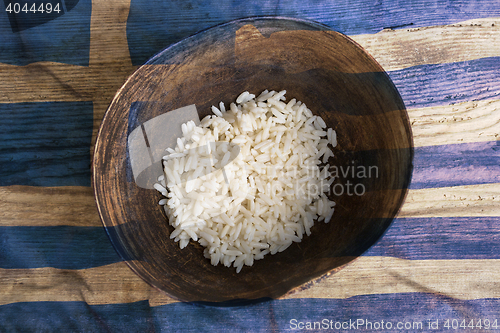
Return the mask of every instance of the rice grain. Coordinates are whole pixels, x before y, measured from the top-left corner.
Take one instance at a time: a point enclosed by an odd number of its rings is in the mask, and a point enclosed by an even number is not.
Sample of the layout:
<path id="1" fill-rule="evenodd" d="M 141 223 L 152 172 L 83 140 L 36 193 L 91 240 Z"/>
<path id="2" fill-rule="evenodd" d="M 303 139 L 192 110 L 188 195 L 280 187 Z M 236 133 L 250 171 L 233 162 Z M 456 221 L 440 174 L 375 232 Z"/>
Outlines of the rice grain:
<path id="1" fill-rule="evenodd" d="M 163 160 L 164 175 L 159 177 L 154 187 L 166 197 L 158 202 L 163 206 L 174 231 L 169 236 L 183 248 L 192 240 L 205 247 L 204 255 L 214 265 L 222 264 L 228 267 L 233 266 L 239 273 L 244 265 L 252 266 L 254 261 L 263 259 L 265 255 L 285 251 L 295 242 L 300 242 L 305 234 L 310 236 L 314 221 L 330 222 L 333 216 L 335 203 L 325 195 L 334 181 L 327 169 L 328 165 L 320 170 L 321 163 L 326 163 L 334 154 L 330 148 L 337 145 L 336 133 L 318 116 L 314 116 L 305 104 L 295 99 L 286 102 L 285 90 L 279 92 L 265 90 L 257 97 L 247 91 L 240 94 L 227 110 L 223 102 L 210 108 L 214 115 L 205 117 L 198 126 L 192 121 L 185 123 L 181 127 L 183 137 L 178 138 L 175 149 L 168 148 Z M 231 145 L 241 150 L 236 157 Z"/>

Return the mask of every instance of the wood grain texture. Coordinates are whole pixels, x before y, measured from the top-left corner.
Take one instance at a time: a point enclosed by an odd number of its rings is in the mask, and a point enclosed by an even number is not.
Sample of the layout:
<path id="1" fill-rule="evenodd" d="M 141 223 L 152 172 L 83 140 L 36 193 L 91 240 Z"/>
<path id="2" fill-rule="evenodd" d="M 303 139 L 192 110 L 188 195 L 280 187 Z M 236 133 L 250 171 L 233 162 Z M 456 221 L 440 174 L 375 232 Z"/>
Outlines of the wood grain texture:
<path id="1" fill-rule="evenodd" d="M 90 56 L 89 65 L 92 76 L 86 80 L 91 90 L 94 101 L 104 101 L 109 105 L 113 96 L 126 79 L 136 68 L 131 63 L 128 45 L 126 35 L 126 26 L 128 14 L 130 6 L 130 0 L 121 0 L 108 2 L 97 0 L 92 1 L 93 14 L 91 20 L 91 25 Z M 103 117 L 105 110 L 102 105 L 94 111 L 95 118 L 98 119 Z"/>
<path id="2" fill-rule="evenodd" d="M 38 302 L 21 302 L 2 305 L 0 313 L 0 325 L 5 332 L 57 332 L 155 332 L 157 326 L 147 301 L 141 301 L 129 303 L 90 305 L 83 301 L 69 301 L 63 302 L 42 301 Z"/>
<path id="3" fill-rule="evenodd" d="M 431 261 L 421 260 L 406 260 L 388 257 L 359 257 L 342 270 L 330 276 L 314 287 L 286 296 L 286 298 L 347 298 L 359 295 L 403 293 L 431 293 L 461 300 L 487 298 L 500 298 L 500 292 L 493 287 L 500 277 L 500 260 L 435 260 Z"/>
<path id="4" fill-rule="evenodd" d="M 94 0 L 92 4 L 91 39 L 89 67 L 49 62 L 40 62 L 25 66 L 0 65 L 0 103 L 54 101 L 94 101 L 93 143 L 102 118 L 112 96 L 135 68 L 130 58 L 126 34 L 126 23 L 130 1 L 105 2 Z M 384 257 L 380 258 L 361 257 L 346 269 L 325 279 L 314 287 L 286 298 L 338 298 L 385 293 L 432 293 L 463 299 L 500 297 L 492 287 L 498 280 L 499 260 L 421 260 L 411 261 Z M 173 303 L 172 299 L 148 287 L 123 262 L 81 270 L 72 270 L 48 268 L 0 270 L 0 303 L 51 301 L 84 301 L 90 304 L 113 304 L 148 300 L 154 306 Z M 499 39 L 498 18 L 474 20 L 453 25 L 411 29 L 386 30 L 374 35 L 357 35 L 353 37 L 371 53 L 388 70 L 396 71 L 419 65 L 469 61 L 482 58 L 499 56 Z M 100 227 L 90 188 L 80 187 L 40 188 L 12 186 L 0 188 L 0 226 L 47 226 Z M 420 108 L 410 110 L 416 145 L 425 146 L 465 142 L 478 142 L 498 140 L 498 100 L 490 100 Z M 399 217 L 474 216 L 500 216 L 498 201 L 499 184 L 410 190 Z M 348 14 L 338 26 L 351 28 L 351 32 L 358 33 L 363 30 L 377 31 L 387 25 L 382 21 L 365 20 L 369 26 L 348 25 Z M 464 99 L 495 96 L 480 90 L 490 87 L 484 84 Z M 426 22 L 440 22 L 449 18 L 438 15 L 419 18 Z M 335 16 L 322 11 L 318 17 L 335 21 Z M 416 85 L 408 95 L 413 99 L 420 86 Z M 428 99 L 435 97 L 428 94 L 418 106 L 427 105 Z M 401 75 L 420 75 L 418 71 L 409 70 Z M 454 90 L 437 90 L 436 96 Z M 368 12 L 372 10 L 365 3 L 361 9 Z M 485 15 L 489 12 L 487 8 L 476 12 Z M 418 18 L 418 11 L 412 11 L 413 18 Z M 211 23 L 221 18 L 211 18 Z M 408 81 L 400 80 L 402 86 Z"/>
<path id="5" fill-rule="evenodd" d="M 438 188 L 472 185 L 478 185 L 492 183 L 500 183 L 500 141 L 487 141 L 485 142 L 463 143 L 459 144 L 419 147 L 415 148 L 415 153 L 413 163 L 413 171 L 410 189 Z"/>
<path id="6" fill-rule="evenodd" d="M 231 326 L 231 331 L 249 332 L 290 331 L 300 330 L 316 332 L 327 331 L 345 332 L 355 330 L 370 332 L 430 332 L 435 331 L 426 329 L 431 321 L 439 323 L 440 332 L 448 330 L 442 329 L 446 321 L 453 317 L 455 328 L 459 325 L 461 320 L 466 319 L 467 325 L 472 318 L 497 318 L 500 301 L 495 299 L 461 300 L 448 297 L 440 294 L 418 293 L 400 293 L 398 294 L 379 294 L 356 296 L 349 298 L 308 298 L 286 299 L 256 304 L 246 307 L 198 307 L 196 311 L 189 311 L 191 304 L 176 303 L 152 308 L 157 323 L 172 330 L 183 331 L 198 331 L 201 326 L 211 332 Z M 492 319 L 485 331 L 491 330 L 493 325 Z M 183 314 L 182 321 L 177 321 L 179 312 Z M 392 324 L 393 330 L 385 329 Z M 209 319 L 218 318 L 217 322 Z M 383 321 L 384 329 L 376 327 L 382 327 Z M 473 330 L 463 330 L 468 332 Z"/>
<path id="7" fill-rule="evenodd" d="M 500 236 L 500 229 L 498 225 L 498 216 L 490 217 L 486 216 L 476 217 L 428 217 L 396 218 L 382 238 L 372 247 L 363 254 L 363 256 L 384 256 L 402 259 L 421 260 L 457 260 L 500 259 L 500 244 L 498 240 Z"/>
<path id="8" fill-rule="evenodd" d="M 92 0 L 92 13 L 90 30 L 91 32 L 90 55 L 90 67 L 108 67 L 107 71 L 115 71 L 115 67 L 132 66 L 129 53 L 126 35 L 126 27 L 130 6 L 131 0 L 118 0 L 110 1 Z"/>
<path id="9" fill-rule="evenodd" d="M 93 117 L 93 111 L 92 102 L 47 102 L 43 103 L 28 103 L 0 104 L 0 186 L 17 185 L 48 186 L 90 186 L 90 158 L 89 147 L 91 140 Z"/>
<path id="10" fill-rule="evenodd" d="M 34 302 L 14 303 L 1 306 L 0 319 L 3 328 L 22 328 L 30 332 L 42 330 L 53 331 L 56 327 L 58 331 L 97 332 L 103 331 L 103 326 L 106 332 L 127 332 L 132 330 L 139 332 L 156 332 L 166 328 L 170 332 L 227 332 L 254 332 L 287 331 L 295 329 L 293 319 L 297 320 L 296 324 L 321 326 L 322 322 L 335 327 L 347 327 L 353 322 L 357 330 L 367 331 L 384 321 L 384 328 L 391 324 L 395 327 L 413 326 L 412 332 L 419 331 L 426 327 L 432 318 L 442 327 L 447 319 L 497 318 L 500 307 L 500 300 L 493 298 L 465 300 L 455 299 L 440 294 L 418 293 L 399 293 L 397 294 L 377 294 L 357 296 L 350 298 L 297 298 L 283 299 L 236 307 L 198 306 L 193 304 L 177 302 L 160 306 L 151 307 L 147 301 L 140 301 L 132 303 L 90 305 L 83 302 Z M 487 331 L 491 331 L 494 320 L 490 320 Z M 364 321 L 357 327 L 356 322 L 357 318 Z M 455 324 L 461 323 L 456 319 Z M 323 326 L 322 330 L 328 329 Z"/>
<path id="11" fill-rule="evenodd" d="M 370 53 L 382 66 L 387 71 L 393 71 L 419 65 L 460 62 L 482 58 L 500 56 L 500 18 L 485 18 L 465 21 L 443 26 L 439 25 L 415 28 L 410 27 L 396 30 L 386 29 L 374 34 L 356 35 L 350 36 Z"/>
<path id="12" fill-rule="evenodd" d="M 412 127 L 414 143 L 415 147 L 451 144 L 471 142 L 480 142 L 496 140 L 500 140 L 500 100 L 487 100 L 485 101 L 471 101 L 449 105 L 419 108 L 409 109 L 408 113 Z"/>
<path id="13" fill-rule="evenodd" d="M 109 240 L 108 236 L 102 227 L 45 226 L 41 227 L 29 226 L 0 226 L 0 233 L 0 267 L 10 269 L 23 269 L 49 267 L 64 269 L 81 269 L 97 267 L 123 261 L 122 257 L 119 256 Z"/>
<path id="14" fill-rule="evenodd" d="M 0 187 L 0 226 L 86 226 L 101 227 L 102 224 L 99 218 L 91 187 L 42 187 L 20 186 L 10 186 L 8 187 Z"/>
<path id="15" fill-rule="evenodd" d="M 128 0 L 114 3 L 114 9 L 103 9 L 107 14 L 100 18 L 92 19 L 91 66 L 86 67 L 57 63 L 43 62 L 22 66 L 0 64 L 0 75 L 5 79 L 0 81 L 0 86 L 5 93 L 0 96 L 0 103 L 27 101 L 55 101 L 94 100 L 94 124 L 92 138 L 93 145 L 102 118 L 114 93 L 136 67 L 132 66 L 126 40 L 126 21 L 129 5 Z M 366 48 L 388 71 L 424 64 L 470 60 L 480 57 L 498 55 L 497 49 L 500 44 L 495 42 L 499 35 L 497 18 L 467 21 L 442 27 L 434 27 L 385 31 L 372 35 L 360 35 L 352 37 Z M 497 137 L 497 112 L 484 113 L 488 110 L 494 111 L 498 108 L 496 103 L 487 106 L 478 102 L 479 111 L 475 112 L 476 103 L 466 102 L 450 108 L 467 108 L 468 113 L 463 120 L 458 117 L 446 119 L 444 125 L 439 118 L 435 123 L 436 127 L 430 127 L 432 119 L 422 119 L 420 112 L 412 113 L 410 108 L 410 116 L 414 113 L 415 135 L 415 145 L 442 144 L 449 143 L 448 139 L 454 141 L 456 136 L 467 135 L 463 140 L 485 141 L 489 138 Z M 470 41 L 474 42 L 473 46 L 445 52 L 437 45 L 443 45 L 444 41 L 454 45 L 461 45 Z M 493 127 L 488 127 L 483 131 L 462 131 L 463 126 L 476 129 L 484 123 L 492 123 Z M 437 112 L 447 113 L 450 109 L 445 106 L 437 106 Z M 454 121 L 461 125 L 450 128 L 448 121 Z M 430 108 L 425 108 L 428 112 L 427 116 L 435 115 Z M 104 5 L 97 0 L 95 10 Z M 445 91 L 437 91 L 435 96 L 448 93 Z M 401 57 L 403 51 L 413 56 Z M 393 51 L 397 45 L 402 52 Z M 419 50 L 426 50 L 428 54 L 423 55 Z M 425 137 L 418 135 L 421 128 Z M 481 35 L 481 39 L 476 38 L 477 33 Z M 401 86 L 405 86 L 404 81 L 400 81 Z M 387 61 L 391 64 L 386 64 L 381 60 Z M 477 119 L 476 114 L 482 118 Z"/>
<path id="16" fill-rule="evenodd" d="M 92 89 L 94 105 L 94 127 L 90 149 L 92 158 L 94 153 L 93 149 L 99 128 L 105 112 L 116 92 L 137 67 L 133 66 L 130 57 L 126 33 L 127 18 L 129 13 L 130 4 L 130 0 L 106 1 L 92 0 L 91 34 L 89 64 L 95 79 Z"/>
<path id="17" fill-rule="evenodd" d="M 436 188 L 415 190 L 409 190 L 404 204 L 397 217 L 432 217 L 467 216 L 500 216 L 500 184 L 494 184 L 472 185 L 440 188 Z"/>
<path id="18" fill-rule="evenodd" d="M 498 241 L 500 230 L 497 224 L 498 216 L 484 216 L 418 217 L 399 217 L 393 220 L 390 226 L 381 239 L 363 253 L 363 249 L 354 248 L 344 251 L 343 256 L 389 256 L 404 259 L 424 260 L 461 259 L 500 259 L 500 245 Z M 0 267 L 8 269 L 51 267 L 62 269 L 81 269 L 98 267 L 122 261 L 127 257 L 127 252 L 121 257 L 117 255 L 102 227 L 76 227 L 58 226 L 29 227 L 11 226 L 9 227 L 0 227 L 1 240 L 0 249 L 4 255 L 0 260 Z M 315 258 L 319 261 L 327 261 L 334 255 L 325 252 Z M 196 253 L 190 260 L 192 267 L 199 260 L 204 260 L 201 253 Z M 188 256 L 190 250 L 196 249 L 196 244 L 192 244 L 188 249 L 180 252 L 180 256 Z M 313 237 L 306 237 L 299 245 L 299 249 L 311 242 Z M 157 241 L 163 241 L 170 246 L 176 245 L 166 237 L 158 237 Z M 321 232 L 321 226 L 314 226 L 313 235 Z M 332 222 L 341 226 L 342 219 L 337 219 Z M 347 219 L 347 222 L 355 224 L 356 219 Z M 222 268 L 219 274 L 228 273 L 226 269 Z M 164 266 L 173 268 L 175 264 L 169 264 Z M 113 230 L 108 229 L 108 233 L 113 235 Z M 376 223 L 378 219 L 372 219 L 372 224 Z"/>
<path id="19" fill-rule="evenodd" d="M 96 89 L 91 83 L 92 73 L 91 69 L 87 67 L 53 62 L 37 62 L 24 66 L 20 66 L 5 64 L 0 64 L 0 85 L 2 92 L 0 96 L 0 103 L 36 102 L 55 101 L 91 101 Z"/>
<path id="20" fill-rule="evenodd" d="M 12 186 L 8 187 L 0 187 L 0 196 L 2 200 L 0 204 L 0 226 L 54 226 L 101 227 L 102 225 L 98 216 L 92 191 L 89 187 L 58 187 L 54 188 L 19 186 Z M 500 184 L 484 184 L 482 185 L 475 185 L 409 190 L 405 201 L 397 217 L 444 217 L 467 216 L 500 216 Z"/>
<path id="21" fill-rule="evenodd" d="M 124 81 L 124 73 L 129 74 L 138 66 L 132 66 L 126 36 L 126 23 L 130 2 L 126 0 L 105 4 L 98 0 L 92 5 L 99 17 L 93 16 L 91 23 L 90 67 L 51 62 L 38 62 L 23 66 L 0 64 L 0 75 L 5 79 L 1 87 L 4 92 L 0 98 L 0 102 L 57 101 L 89 100 L 103 92 L 98 89 L 110 85 L 116 92 L 118 80 Z M 385 70 L 392 71 L 419 65 L 457 62 L 495 56 L 499 56 L 500 23 L 498 18 L 468 20 L 450 25 L 396 30 L 385 30 L 375 34 L 350 36 L 376 58 Z M 36 80 L 32 74 L 36 72 Z M 471 47 L 463 47 L 464 44 Z"/>
<path id="22" fill-rule="evenodd" d="M 130 269 L 124 262 L 82 270 L 70 270 L 58 269 L 50 267 L 25 270 L 21 269 L 0 269 L 0 305 L 18 302 L 30 302 L 53 301 L 57 302 L 82 301 L 90 305 L 126 303 L 158 298 L 159 291 L 155 290 L 136 275 Z M 174 302 L 166 296 L 162 296 L 163 303 Z"/>
<path id="23" fill-rule="evenodd" d="M 499 278 L 500 260 L 432 260 L 407 260 L 389 257 L 360 257 L 342 270 L 325 278 L 319 283 L 310 288 L 288 294 L 280 299 L 309 298 L 325 298 L 341 299 L 361 295 L 408 293 L 433 293 L 457 299 L 467 300 L 485 298 L 500 298 L 500 292 L 491 287 Z M 147 300 L 152 307 L 178 302 L 148 285 L 130 270 L 124 262 L 82 270 L 64 270 L 47 267 L 27 270 L 11 269 L 0 269 L 0 305 L 19 302 L 29 302 L 52 301 L 58 302 L 83 301 L 90 305 L 125 303 Z"/>
<path id="24" fill-rule="evenodd" d="M 158 3 L 152 12 L 150 2 L 146 0 L 136 0 L 132 2 L 127 33 L 132 52 L 133 63 L 139 65 L 168 45 L 215 25 L 246 17 L 259 16 L 277 16 L 307 19 L 324 24 L 334 30 L 348 35 L 375 34 L 386 28 L 400 29 L 444 25 L 472 19 L 499 16 L 498 4 L 493 0 L 479 0 L 469 1 L 457 0 L 452 3 L 422 0 L 407 2 L 391 0 L 368 2 L 363 0 L 349 1 L 332 1 L 324 0 L 310 1 L 292 0 L 285 2 L 277 0 L 270 0 L 254 5 L 243 3 L 236 3 L 230 0 L 208 1 L 200 3 L 199 1 L 184 1 L 182 5 L 178 5 L 174 2 L 166 2 Z"/>
<path id="25" fill-rule="evenodd" d="M 426 65 L 421 65 L 395 71 L 387 72 L 396 86 L 404 101 L 407 109 L 455 104 L 463 102 L 479 100 L 498 100 L 500 96 L 500 57 L 491 57 L 461 62 Z"/>

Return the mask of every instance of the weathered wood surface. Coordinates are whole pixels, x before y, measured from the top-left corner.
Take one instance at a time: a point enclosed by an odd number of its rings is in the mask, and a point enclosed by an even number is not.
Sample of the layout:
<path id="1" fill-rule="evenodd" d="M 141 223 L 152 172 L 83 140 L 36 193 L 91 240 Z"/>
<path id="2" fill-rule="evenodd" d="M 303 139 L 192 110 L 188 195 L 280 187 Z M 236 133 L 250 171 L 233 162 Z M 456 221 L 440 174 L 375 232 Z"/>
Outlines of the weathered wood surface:
<path id="1" fill-rule="evenodd" d="M 365 3 L 358 1 L 343 4 L 323 3 L 313 5 L 296 2 L 251 9 L 245 6 L 233 7 L 227 2 L 212 10 L 189 1 L 184 5 L 168 2 L 156 9 L 137 1 L 94 1 L 81 2 L 75 11 L 92 14 L 84 20 L 67 15 L 66 25 L 85 28 L 89 36 L 87 49 L 79 50 L 67 38 L 68 46 L 58 44 L 62 54 L 50 51 L 50 40 L 27 46 L 28 50 L 6 50 L 22 40 L 33 44 L 36 39 L 28 29 L 21 35 L 5 35 L 0 58 L 0 257 L 0 330 L 22 330 L 22 318 L 16 321 L 13 314 L 24 313 L 42 328 L 44 323 L 70 329 L 43 311 L 64 311 L 76 320 L 73 326 L 93 330 L 93 310 L 112 328 L 149 330 L 151 326 L 145 318 L 153 311 L 159 327 L 172 327 L 175 316 L 186 315 L 193 324 L 201 323 L 215 328 L 218 324 L 202 317 L 209 311 L 183 305 L 153 289 L 137 277 L 116 254 L 101 227 L 88 178 L 93 146 L 101 120 L 114 94 L 136 68 L 156 51 L 199 30 L 230 19 L 255 14 L 276 14 L 316 20 L 348 35 L 366 49 L 390 73 L 406 104 L 413 129 L 417 166 L 414 175 L 414 183 L 394 224 L 376 246 L 341 271 L 323 279 L 312 287 L 286 296 L 282 299 L 250 309 L 232 309 L 233 316 L 244 323 L 239 328 L 274 327 L 277 331 L 289 328 L 289 320 L 295 316 L 316 321 L 332 315 L 332 308 L 350 314 L 337 317 L 346 320 L 372 314 L 374 321 L 386 318 L 473 318 L 497 314 L 500 306 L 497 284 L 500 280 L 498 230 L 500 191 L 498 176 L 500 121 L 500 10 L 496 1 L 456 1 L 450 9 L 435 1 Z M 82 133 L 80 142 L 63 136 L 46 124 L 53 123 Z M 75 161 L 74 148 L 83 149 L 76 168 L 71 171 L 60 162 L 70 156 Z M 63 117 L 53 121 L 50 105 L 56 105 Z M 136 319 L 121 324 L 116 318 L 120 312 Z M 5 17 L 0 23 L 0 32 L 10 29 Z M 81 50 L 68 63 L 59 60 Z M 50 23 L 40 27 L 46 33 L 52 33 Z M 226 310 L 215 308 L 211 314 L 227 314 Z M 234 322 L 229 321 L 217 328 L 234 327 Z M 81 110 L 74 114 L 64 109 Z M 79 302 L 92 309 L 80 308 Z"/>

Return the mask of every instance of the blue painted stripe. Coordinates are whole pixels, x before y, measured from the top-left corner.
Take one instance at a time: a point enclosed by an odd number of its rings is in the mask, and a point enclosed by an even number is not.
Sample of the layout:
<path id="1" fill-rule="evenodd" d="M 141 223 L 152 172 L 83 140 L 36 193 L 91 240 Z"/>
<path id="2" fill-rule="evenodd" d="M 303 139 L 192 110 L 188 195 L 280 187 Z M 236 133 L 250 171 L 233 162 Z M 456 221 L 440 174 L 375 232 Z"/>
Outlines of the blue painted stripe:
<path id="1" fill-rule="evenodd" d="M 93 126 L 93 102 L 45 102 L 43 103 L 28 103 L 0 104 L 0 186 L 17 185 L 44 186 L 90 186 L 90 149 Z"/>
<path id="2" fill-rule="evenodd" d="M 433 0 L 405 1 L 401 0 L 368 1 L 360 0 L 350 1 L 346 0 L 336 1 L 321 0 L 317 1 L 310 1 L 295 0 L 289 1 L 269 0 L 253 4 L 234 0 L 208 0 L 202 1 L 192 0 L 184 1 L 181 6 L 178 2 L 164 1 L 132 0 L 127 25 L 127 37 L 133 65 L 140 65 L 164 48 L 199 31 L 224 22 L 251 16 L 284 16 L 312 20 L 326 25 L 332 29 L 349 35 L 377 33 L 384 28 L 418 27 L 448 24 L 476 18 L 494 17 L 500 15 L 500 8 L 496 0 L 457 0 L 453 1 Z"/>
<path id="3" fill-rule="evenodd" d="M 147 301 L 133 303 L 91 306 L 83 302 L 30 302 L 16 303 L 0 306 L 0 332 L 7 332 L 106 332 L 154 332 L 154 321 Z"/>
<path id="4" fill-rule="evenodd" d="M 500 98 L 500 57 L 485 58 L 461 62 L 430 65 L 422 65 L 395 71 L 390 71 L 388 73 L 401 95 L 407 108 L 415 108 L 454 104 L 467 101 L 478 100 L 496 99 Z"/>
<path id="5" fill-rule="evenodd" d="M 381 239 L 363 255 L 368 256 L 389 256 L 404 259 L 426 260 L 453 259 L 500 259 L 500 217 L 427 217 L 425 218 L 396 218 Z"/>
<path id="6" fill-rule="evenodd" d="M 447 145 L 420 147 L 414 148 L 414 166 L 410 189 L 416 189 L 457 186 L 493 183 L 500 183 L 500 141 L 470 143 Z"/>
<path id="7" fill-rule="evenodd" d="M 295 299 L 275 300 L 242 307 L 229 307 L 199 306 L 195 308 L 189 303 L 175 303 L 153 308 L 153 315 L 156 321 L 156 327 L 162 332 L 226 332 L 254 332 L 323 331 L 343 332 L 360 330 L 366 332 L 429 332 L 429 321 L 438 321 L 440 332 L 444 331 L 445 319 L 488 319 L 492 322 L 496 319 L 500 328 L 500 319 L 497 314 L 500 309 L 500 299 L 457 300 L 446 296 L 421 293 L 402 293 L 400 294 L 381 294 L 358 296 L 346 299 Z M 397 329 L 397 322 L 422 322 L 422 329 Z M 391 322 L 393 329 L 377 329 L 375 322 L 381 324 L 382 320 L 386 323 Z M 307 329 L 307 322 L 321 322 L 320 327 Z M 347 322 L 350 327 L 342 329 L 334 326 Z M 361 324 L 353 329 L 353 322 Z"/>
<path id="8" fill-rule="evenodd" d="M 37 302 L 17 303 L 0 306 L 0 332 L 123 332 L 127 331 L 142 332 L 277 332 L 299 331 L 302 326 L 304 331 L 330 331 L 334 332 L 356 330 L 367 332 L 371 331 L 392 332 L 414 332 L 447 331 L 445 324 L 449 320 L 450 329 L 454 318 L 459 326 L 464 319 L 468 325 L 473 318 L 475 324 L 480 319 L 484 330 L 485 320 L 489 320 L 489 327 L 493 332 L 494 321 L 500 328 L 500 299 L 457 300 L 443 295 L 422 293 L 400 293 L 357 296 L 346 299 L 294 299 L 272 300 L 244 306 L 215 306 L 187 303 L 174 303 L 150 308 L 147 301 L 123 304 L 89 305 L 83 302 Z M 316 329 L 306 330 L 306 325 L 313 325 L 318 322 Z M 438 329 L 434 330 L 429 325 L 435 325 L 437 320 Z M 408 327 L 398 329 L 398 322 Z M 383 320 L 385 329 L 380 328 Z"/>
<path id="9" fill-rule="evenodd" d="M 500 141 L 478 142 L 446 145 L 414 147 L 413 170 L 409 189 L 419 189 L 500 183 Z M 342 165 L 333 164 L 329 170 L 338 178 L 335 183 L 344 183 L 348 180 L 353 184 L 363 184 L 367 191 L 379 189 L 389 183 L 384 181 L 392 175 L 394 170 L 383 166 L 388 154 L 395 152 L 388 150 L 367 150 L 352 152 L 337 152 L 338 161 L 347 161 Z M 402 181 L 393 184 L 393 189 L 399 189 L 409 185 Z M 367 172 L 376 166 L 376 171 L 369 173 Z M 399 153 L 407 153 L 406 149 L 401 149 Z M 358 173 L 362 169 L 366 171 Z M 336 191 L 334 186 L 332 190 Z"/>
<path id="10" fill-rule="evenodd" d="M 122 260 L 115 251 L 103 228 L 97 227 L 83 227 L 56 226 L 52 227 L 0 227 L 0 268 L 16 268 L 20 269 L 44 267 L 51 267 L 63 269 L 82 269 L 100 266 L 118 262 Z"/>
<path id="11" fill-rule="evenodd" d="M 53 7 L 52 13 L 48 15 L 45 7 L 45 12 L 27 13 L 10 14 L 5 11 L 5 7 L 1 5 L 0 18 L 0 34 L 1 38 L 0 49 L 0 63 L 3 63 L 20 66 L 42 61 L 50 61 L 85 66 L 89 65 L 90 34 L 91 0 L 51 1 L 42 1 L 28 1 L 29 5 L 36 2 L 38 8 L 42 3 L 46 6 L 49 2 Z M 57 3 L 66 3 L 66 13 L 60 4 L 59 6 L 60 13 L 54 12 Z M 17 3 L 15 1 L 4 1 L 6 6 L 8 2 Z M 23 5 L 27 1 L 16 1 Z"/>
<path id="12" fill-rule="evenodd" d="M 433 217 L 431 218 L 397 218 L 379 241 L 363 255 L 368 256 L 389 256 L 404 259 L 429 260 L 448 259 L 500 259 L 500 217 Z M 81 227 L 55 226 L 53 227 L 0 227 L 0 268 L 19 268 L 23 269 L 43 267 L 53 267 L 63 269 L 82 269 L 100 266 L 122 261 L 112 246 L 103 228 L 97 227 Z M 361 253 L 346 253 L 346 255 L 358 255 Z M 127 255 L 125 251 L 121 249 L 122 254 Z"/>

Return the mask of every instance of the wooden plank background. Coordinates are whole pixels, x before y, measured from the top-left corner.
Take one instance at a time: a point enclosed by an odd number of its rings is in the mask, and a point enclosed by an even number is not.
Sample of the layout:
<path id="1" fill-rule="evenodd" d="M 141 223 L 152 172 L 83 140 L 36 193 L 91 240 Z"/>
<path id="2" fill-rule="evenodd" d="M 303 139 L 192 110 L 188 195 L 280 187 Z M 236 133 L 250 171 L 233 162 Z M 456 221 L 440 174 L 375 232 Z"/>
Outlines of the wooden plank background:
<path id="1" fill-rule="evenodd" d="M 496 1 L 462 0 L 445 3 L 432 0 L 404 2 L 394 0 L 367 2 L 362 0 L 338 2 L 321 1 L 259 2 L 211 1 L 165 1 L 113 0 L 80 0 L 73 9 L 51 22 L 17 33 L 11 32 L 7 15 L 0 16 L 0 217 L 0 332 L 26 331 L 290 331 L 290 320 L 319 321 L 325 318 L 340 322 L 359 319 L 424 322 L 439 320 L 442 328 L 446 319 L 500 321 L 500 295 L 497 287 L 500 280 L 500 143 L 500 7 Z M 253 15 L 281 15 L 315 20 L 348 35 L 367 50 L 387 70 L 408 107 L 415 143 L 415 172 L 406 201 L 390 229 L 373 248 L 338 273 L 330 275 L 312 287 L 271 302 L 244 307 L 229 308 L 203 307 L 178 302 L 143 283 L 120 259 L 108 241 L 98 217 L 90 185 L 90 163 L 95 139 L 102 117 L 115 92 L 141 63 L 163 48 L 199 30 L 233 19 Z"/>

